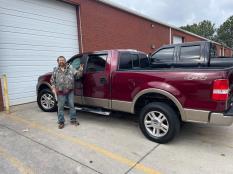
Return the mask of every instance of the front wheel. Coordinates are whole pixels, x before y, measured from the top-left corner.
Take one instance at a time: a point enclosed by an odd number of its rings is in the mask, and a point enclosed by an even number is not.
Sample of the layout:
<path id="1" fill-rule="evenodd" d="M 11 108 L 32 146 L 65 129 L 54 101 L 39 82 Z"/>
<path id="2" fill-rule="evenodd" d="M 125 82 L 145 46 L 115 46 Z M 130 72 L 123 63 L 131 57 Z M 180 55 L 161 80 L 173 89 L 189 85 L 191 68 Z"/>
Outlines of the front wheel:
<path id="1" fill-rule="evenodd" d="M 144 135 L 149 139 L 153 141 L 161 144 L 166 143 L 170 141 L 176 136 L 179 131 L 180 127 L 180 121 L 179 121 L 177 113 L 173 110 L 173 108 L 165 103 L 159 102 L 154 102 L 145 106 L 141 111 L 139 120 L 140 128 Z"/>
<path id="2" fill-rule="evenodd" d="M 40 91 L 37 97 L 37 101 L 38 105 L 40 108 L 41 109 L 46 112 L 53 112 L 57 110 L 57 106 L 56 101 L 54 95 L 51 91 L 52 90 L 46 89 L 44 89 Z"/>

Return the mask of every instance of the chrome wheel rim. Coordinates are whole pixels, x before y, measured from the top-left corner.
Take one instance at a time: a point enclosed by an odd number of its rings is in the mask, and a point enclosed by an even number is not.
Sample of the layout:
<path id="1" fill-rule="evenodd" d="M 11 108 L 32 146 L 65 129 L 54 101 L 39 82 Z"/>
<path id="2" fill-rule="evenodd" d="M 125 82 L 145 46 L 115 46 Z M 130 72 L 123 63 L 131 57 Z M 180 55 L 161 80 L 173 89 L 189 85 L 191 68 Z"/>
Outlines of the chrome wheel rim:
<path id="1" fill-rule="evenodd" d="M 53 95 L 49 94 L 50 93 L 46 93 L 42 95 L 40 100 L 41 104 L 42 107 L 47 110 L 52 109 L 55 105 L 55 101 Z"/>
<path id="2" fill-rule="evenodd" d="M 158 138 L 161 137 L 165 136 L 168 133 L 169 129 L 169 124 L 167 119 L 164 114 L 158 111 L 152 111 L 148 113 L 147 113 L 144 120 L 144 124 L 146 129 L 148 133 L 154 137 Z"/>

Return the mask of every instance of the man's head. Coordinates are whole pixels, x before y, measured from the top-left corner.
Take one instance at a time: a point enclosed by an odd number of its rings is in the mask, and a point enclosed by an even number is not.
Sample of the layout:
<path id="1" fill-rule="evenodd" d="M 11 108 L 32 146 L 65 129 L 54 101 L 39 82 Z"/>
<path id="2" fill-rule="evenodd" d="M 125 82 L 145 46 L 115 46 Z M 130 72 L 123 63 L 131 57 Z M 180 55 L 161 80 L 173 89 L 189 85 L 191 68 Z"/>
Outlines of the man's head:
<path id="1" fill-rule="evenodd" d="M 64 56 L 60 56 L 57 58 L 57 62 L 60 67 L 65 67 L 66 64 L 66 60 Z"/>

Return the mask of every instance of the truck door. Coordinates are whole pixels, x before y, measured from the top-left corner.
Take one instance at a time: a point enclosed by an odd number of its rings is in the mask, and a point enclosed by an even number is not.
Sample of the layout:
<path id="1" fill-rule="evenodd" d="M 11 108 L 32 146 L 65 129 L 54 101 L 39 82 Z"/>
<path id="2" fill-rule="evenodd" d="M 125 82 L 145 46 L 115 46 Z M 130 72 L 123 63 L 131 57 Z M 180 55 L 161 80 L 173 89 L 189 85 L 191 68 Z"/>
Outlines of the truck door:
<path id="1" fill-rule="evenodd" d="M 83 100 L 82 97 L 83 93 L 83 89 L 82 78 L 76 78 L 74 84 L 75 85 L 74 89 L 74 93 L 75 97 L 74 100 L 75 104 L 83 104 Z M 78 69 L 79 69 L 80 65 L 81 64 L 85 64 L 85 62 L 86 60 L 84 55 L 77 55 L 70 59 L 68 63 L 71 65 L 72 65 L 73 68 Z"/>
<path id="2" fill-rule="evenodd" d="M 107 53 L 99 53 L 97 54 L 89 54 L 87 58 L 87 61 L 86 70 L 83 77 L 83 87 L 84 85 L 83 92 L 83 101 L 85 105 L 92 106 L 96 107 L 109 108 L 110 100 L 110 80 L 109 63 L 107 63 L 107 59 L 108 55 Z"/>

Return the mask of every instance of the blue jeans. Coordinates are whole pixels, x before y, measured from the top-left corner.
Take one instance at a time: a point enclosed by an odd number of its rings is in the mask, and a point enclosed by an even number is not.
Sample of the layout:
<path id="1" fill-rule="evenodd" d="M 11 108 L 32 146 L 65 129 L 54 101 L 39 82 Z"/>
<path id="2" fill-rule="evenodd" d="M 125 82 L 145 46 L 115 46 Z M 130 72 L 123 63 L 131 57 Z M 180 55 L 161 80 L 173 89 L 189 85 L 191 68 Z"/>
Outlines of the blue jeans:
<path id="1" fill-rule="evenodd" d="M 64 115 L 64 106 L 66 101 L 68 102 L 69 108 L 69 112 L 70 120 L 76 120 L 76 111 L 74 107 L 74 93 L 73 91 L 65 95 L 59 95 L 57 96 L 58 104 L 58 123 L 63 123 L 65 122 Z"/>

